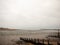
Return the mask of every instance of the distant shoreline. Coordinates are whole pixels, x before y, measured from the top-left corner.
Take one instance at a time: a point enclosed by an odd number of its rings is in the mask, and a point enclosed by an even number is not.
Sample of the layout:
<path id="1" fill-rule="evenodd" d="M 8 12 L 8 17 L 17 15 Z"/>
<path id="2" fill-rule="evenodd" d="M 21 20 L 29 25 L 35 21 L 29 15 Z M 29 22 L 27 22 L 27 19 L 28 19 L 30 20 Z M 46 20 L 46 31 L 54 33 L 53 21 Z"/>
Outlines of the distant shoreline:
<path id="1" fill-rule="evenodd" d="M 22 29 L 18 29 L 6 28 L 0 28 L 0 31 L 7 31 L 5 30 L 9 31 L 20 30 L 31 31 L 36 31 L 36 30 L 28 30 Z M 39 29 L 41 30 L 40 31 L 47 30 L 60 30 L 60 29 Z M 37 30 L 38 32 L 39 30 Z"/>

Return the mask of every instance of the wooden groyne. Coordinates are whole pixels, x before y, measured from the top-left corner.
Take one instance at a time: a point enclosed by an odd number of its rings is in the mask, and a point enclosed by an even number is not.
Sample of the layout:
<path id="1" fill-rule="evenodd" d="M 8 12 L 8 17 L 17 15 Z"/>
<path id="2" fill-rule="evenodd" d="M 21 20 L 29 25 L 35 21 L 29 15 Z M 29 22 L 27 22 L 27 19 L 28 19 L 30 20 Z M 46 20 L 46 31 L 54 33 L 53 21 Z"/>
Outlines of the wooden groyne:
<path id="1" fill-rule="evenodd" d="M 23 40 L 24 42 L 31 43 L 35 45 L 53 45 L 50 41 L 50 40 L 41 39 L 37 39 L 33 38 L 35 39 L 29 38 L 24 38 L 20 37 L 20 40 Z"/>
<path id="2" fill-rule="evenodd" d="M 20 40 L 24 41 L 22 42 L 30 43 L 34 45 L 60 45 L 60 34 L 59 30 L 56 36 L 56 34 L 54 35 L 50 35 L 44 39 L 32 38 L 24 37 L 20 37 Z"/>

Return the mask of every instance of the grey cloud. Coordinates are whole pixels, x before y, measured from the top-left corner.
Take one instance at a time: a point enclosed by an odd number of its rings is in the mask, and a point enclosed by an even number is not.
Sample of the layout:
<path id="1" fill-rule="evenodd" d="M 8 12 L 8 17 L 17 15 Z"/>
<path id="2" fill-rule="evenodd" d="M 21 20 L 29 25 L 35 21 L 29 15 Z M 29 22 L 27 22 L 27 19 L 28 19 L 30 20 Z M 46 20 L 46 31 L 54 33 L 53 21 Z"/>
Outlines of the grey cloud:
<path id="1" fill-rule="evenodd" d="M 13 28 L 26 29 L 34 29 L 47 28 L 60 28 L 60 8 L 59 3 L 60 1 L 58 0 L 0 0 L 0 27 L 6 27 Z"/>

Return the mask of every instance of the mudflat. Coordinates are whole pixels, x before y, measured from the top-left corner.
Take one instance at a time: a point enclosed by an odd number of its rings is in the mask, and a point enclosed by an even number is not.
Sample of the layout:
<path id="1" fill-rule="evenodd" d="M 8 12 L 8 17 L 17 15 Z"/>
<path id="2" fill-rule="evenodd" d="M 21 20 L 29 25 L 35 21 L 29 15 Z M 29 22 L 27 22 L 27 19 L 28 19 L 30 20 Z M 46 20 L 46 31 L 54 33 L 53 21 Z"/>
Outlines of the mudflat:
<path id="1" fill-rule="evenodd" d="M 40 30 L 35 31 L 34 29 L 34 31 L 30 30 L 32 31 L 24 30 L 19 30 L 7 31 L 8 30 L 4 31 L 5 30 L 1 31 L 0 29 L 0 45 L 17 45 L 16 42 L 16 41 L 20 40 L 20 37 L 29 38 L 41 39 L 45 39 L 49 34 L 53 34 L 53 32 L 58 32 L 55 30 L 44 30 L 40 31 Z M 24 45 L 31 45 L 33 44 L 27 43 Z"/>

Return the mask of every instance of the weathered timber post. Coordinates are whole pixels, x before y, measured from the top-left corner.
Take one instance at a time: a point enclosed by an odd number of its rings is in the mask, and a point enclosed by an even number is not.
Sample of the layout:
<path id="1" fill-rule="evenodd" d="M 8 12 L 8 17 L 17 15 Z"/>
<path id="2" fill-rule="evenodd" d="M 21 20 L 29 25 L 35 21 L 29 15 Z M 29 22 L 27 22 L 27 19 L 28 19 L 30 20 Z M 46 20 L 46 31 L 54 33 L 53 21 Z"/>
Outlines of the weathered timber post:
<path id="1" fill-rule="evenodd" d="M 42 41 L 42 45 L 44 45 L 44 38 Z"/>

